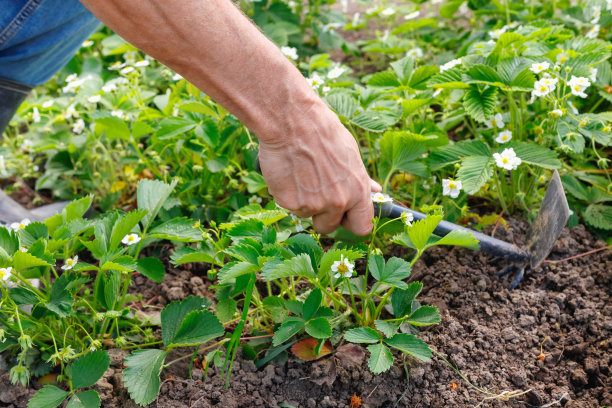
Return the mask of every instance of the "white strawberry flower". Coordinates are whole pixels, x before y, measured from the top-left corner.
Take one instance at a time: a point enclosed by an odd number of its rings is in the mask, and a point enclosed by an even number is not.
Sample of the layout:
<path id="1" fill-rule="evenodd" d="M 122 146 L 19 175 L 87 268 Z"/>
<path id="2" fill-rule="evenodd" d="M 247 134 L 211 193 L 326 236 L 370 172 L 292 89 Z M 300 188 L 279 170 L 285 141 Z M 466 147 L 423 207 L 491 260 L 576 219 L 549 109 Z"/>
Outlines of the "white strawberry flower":
<path id="1" fill-rule="evenodd" d="M 99 95 L 94 95 L 87 98 L 88 102 L 93 103 L 97 103 L 101 101 L 101 95 L 97 94 Z"/>
<path id="2" fill-rule="evenodd" d="M 78 116 L 75 109 L 75 104 L 73 103 L 74 104 L 69 105 L 64 115 L 65 118 L 68 119 L 72 118 L 74 115 L 74 117 Z"/>
<path id="3" fill-rule="evenodd" d="M 5 268 L 0 268 L 0 279 L 4 280 L 2 281 L 7 281 L 12 275 L 12 267 L 9 267 Z"/>
<path id="4" fill-rule="evenodd" d="M 25 151 L 31 151 L 33 148 L 33 142 L 30 140 L 29 139 L 25 139 L 21 145 L 21 149 Z"/>
<path id="5" fill-rule="evenodd" d="M 489 128 L 494 128 L 496 127 L 500 129 L 503 129 L 505 125 L 502 115 L 500 113 L 496 113 L 493 118 L 490 119 L 485 121 L 485 125 Z"/>
<path id="6" fill-rule="evenodd" d="M 66 259 L 65 264 L 60 268 L 63 270 L 71 270 L 77 264 L 78 260 L 78 255 L 76 255 L 72 258 L 70 258 Z"/>
<path id="7" fill-rule="evenodd" d="M 387 17 L 389 17 L 395 14 L 396 10 L 394 8 L 390 7 L 388 7 L 380 12 L 381 15 Z"/>
<path id="8" fill-rule="evenodd" d="M 567 53 L 563 52 L 562 52 L 557 55 L 556 60 L 559 64 L 564 64 L 569 59 L 569 55 Z"/>
<path id="9" fill-rule="evenodd" d="M 593 39 L 597 38 L 599 34 L 600 29 L 600 25 L 599 24 L 595 24 L 585 35 L 586 38 Z"/>
<path id="10" fill-rule="evenodd" d="M 16 231 L 25 229 L 27 225 L 29 225 L 31 222 L 27 217 L 19 222 L 12 223 L 10 226 L 11 229 Z"/>
<path id="11" fill-rule="evenodd" d="M 283 55 L 292 60 L 297 60 L 298 58 L 297 49 L 294 47 L 282 46 L 280 49 Z"/>
<path id="12" fill-rule="evenodd" d="M 2 174 L 6 173 L 6 165 L 5 161 L 4 156 L 0 155 L 0 174 Z"/>
<path id="13" fill-rule="evenodd" d="M 462 183 L 460 180 L 444 179 L 442 181 L 443 191 L 443 195 L 445 196 L 449 196 L 454 199 L 458 197 L 462 188 Z"/>
<path id="14" fill-rule="evenodd" d="M 93 41 L 89 40 L 86 41 L 81 44 L 81 47 L 86 48 L 91 46 L 95 43 Z"/>
<path id="15" fill-rule="evenodd" d="M 570 87 L 572 95 L 578 96 L 582 98 L 587 98 L 585 91 L 591 84 L 588 78 L 582 77 L 577 77 L 572 75 L 571 79 L 566 83 Z"/>
<path id="16" fill-rule="evenodd" d="M 606 0 L 606 10 L 611 11 L 612 13 L 612 0 Z"/>
<path id="17" fill-rule="evenodd" d="M 252 195 L 248 200 L 249 204 L 261 204 L 262 202 L 262 198 L 256 195 Z"/>
<path id="18" fill-rule="evenodd" d="M 498 167 L 503 168 L 507 170 L 514 170 L 521 164 L 522 160 L 516 156 L 516 154 L 512 148 L 505 148 L 502 153 L 494 153 L 493 156 L 495 160 Z"/>
<path id="19" fill-rule="evenodd" d="M 389 195 L 382 193 L 371 193 L 371 198 L 374 203 L 388 203 L 393 201 L 393 200 Z"/>
<path id="20" fill-rule="evenodd" d="M 82 133 L 85 128 L 85 124 L 83 120 L 84 119 L 78 119 L 73 125 L 72 131 L 74 132 L 72 133 L 78 134 Z"/>
<path id="21" fill-rule="evenodd" d="M 579 114 L 579 112 L 577 108 L 575 106 L 571 101 L 568 101 L 568 105 L 574 114 Z"/>
<path id="22" fill-rule="evenodd" d="M 141 238 L 138 234 L 132 233 L 134 234 L 129 234 L 124 237 L 121 242 L 124 244 L 129 246 L 138 243 L 141 239 Z"/>
<path id="23" fill-rule="evenodd" d="M 150 65 L 150 61 L 145 59 L 146 60 L 141 60 L 134 63 L 134 67 L 146 67 Z"/>
<path id="24" fill-rule="evenodd" d="M 45 102 L 42 105 L 42 107 L 46 109 L 50 107 L 54 104 L 54 101 L 53 100 L 49 100 Z"/>
<path id="25" fill-rule="evenodd" d="M 338 65 L 333 68 L 328 72 L 327 77 L 330 79 L 335 79 L 339 77 L 345 72 L 345 68 Z"/>
<path id="26" fill-rule="evenodd" d="M 504 26 L 504 27 L 490 31 L 488 33 L 492 39 L 499 39 L 501 35 L 505 33 L 507 28 L 507 27 Z"/>
<path id="27" fill-rule="evenodd" d="M 536 96 L 541 97 L 546 96 L 552 92 L 556 89 L 556 85 L 558 81 L 556 78 L 542 78 L 534 83 L 534 88 L 532 91 L 532 98 Z"/>
<path id="28" fill-rule="evenodd" d="M 290 214 L 291 218 L 291 222 L 294 226 L 296 230 L 296 232 L 303 232 L 304 230 L 304 228 L 301 221 L 298 217 L 293 214 Z"/>
<path id="29" fill-rule="evenodd" d="M 414 216 L 412 213 L 408 212 L 402 212 L 402 213 L 400 217 L 403 223 L 407 226 L 412 226 L 412 222 L 414 221 Z"/>
<path id="30" fill-rule="evenodd" d="M 557 118 L 559 118 L 563 116 L 563 111 L 560 109 L 553 109 L 549 114 L 554 117 Z"/>
<path id="31" fill-rule="evenodd" d="M 450 61 L 440 66 L 440 72 L 444 72 L 444 71 L 452 68 L 456 66 L 461 64 L 461 58 L 459 58 Z"/>
<path id="32" fill-rule="evenodd" d="M 495 139 L 496 142 L 501 143 L 505 143 L 509 142 L 512 138 L 512 133 L 510 130 L 506 130 L 501 132 L 500 132 L 496 138 Z"/>
<path id="33" fill-rule="evenodd" d="M 422 49 L 418 47 L 417 47 L 408 51 L 406 55 L 409 56 L 416 58 L 422 58 L 424 54 L 423 53 Z"/>
<path id="34" fill-rule="evenodd" d="M 589 79 L 592 83 L 596 82 L 598 69 L 593 67 L 589 67 L 590 71 L 590 74 Z"/>
<path id="35" fill-rule="evenodd" d="M 124 63 L 122 63 L 117 61 L 109 66 L 108 69 L 109 70 L 113 71 L 117 71 L 125 67 L 126 65 L 125 61 Z"/>
<path id="36" fill-rule="evenodd" d="M 308 78 L 306 78 L 312 88 L 316 90 L 317 89 L 322 85 L 324 81 L 319 74 L 315 72 Z"/>
<path id="37" fill-rule="evenodd" d="M 421 12 L 417 10 L 404 16 L 404 19 L 407 20 L 412 20 L 418 17 L 419 17 L 420 13 Z"/>
<path id="38" fill-rule="evenodd" d="M 601 7 L 599 6 L 594 6 L 592 10 L 592 15 L 593 17 L 591 21 L 591 24 L 596 24 L 599 22 L 601 15 Z"/>
<path id="39" fill-rule="evenodd" d="M 111 112 L 111 116 L 116 117 L 122 119 L 126 116 L 122 110 L 112 110 Z"/>
<path id="40" fill-rule="evenodd" d="M 354 264 L 351 263 L 348 258 L 342 255 L 340 261 L 335 261 L 332 265 L 331 270 L 336 273 L 333 278 L 339 278 L 343 276 L 346 278 L 350 278 L 352 276 L 354 268 Z"/>
<path id="41" fill-rule="evenodd" d="M 39 123 L 41 119 L 39 111 L 37 107 L 34 107 L 33 110 L 32 115 L 32 119 L 34 123 Z"/>
<path id="42" fill-rule="evenodd" d="M 433 97 L 436 97 L 440 95 L 440 94 L 443 90 L 443 88 L 437 88 L 434 90 Z"/>
<path id="43" fill-rule="evenodd" d="M 117 90 L 117 87 L 115 83 L 108 83 L 102 87 L 102 89 L 105 93 L 109 93 L 113 91 Z"/>
<path id="44" fill-rule="evenodd" d="M 549 63 L 545 61 L 546 62 L 535 63 L 531 65 L 530 71 L 531 71 L 536 74 L 548 69 L 549 69 L 550 65 Z"/>
<path id="45" fill-rule="evenodd" d="M 131 73 L 136 70 L 135 69 L 135 68 L 131 66 L 125 66 L 127 67 L 123 68 L 119 71 L 121 73 L 119 74 L 126 75 Z"/>

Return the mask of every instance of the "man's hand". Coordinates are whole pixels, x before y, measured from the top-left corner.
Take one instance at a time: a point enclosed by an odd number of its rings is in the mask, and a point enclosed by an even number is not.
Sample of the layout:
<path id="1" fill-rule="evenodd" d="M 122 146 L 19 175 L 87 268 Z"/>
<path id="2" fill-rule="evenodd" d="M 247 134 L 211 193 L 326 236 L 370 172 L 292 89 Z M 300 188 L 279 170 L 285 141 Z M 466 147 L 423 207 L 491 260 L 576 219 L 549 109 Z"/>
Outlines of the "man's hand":
<path id="1" fill-rule="evenodd" d="M 361 160 L 359 149 L 353 137 L 342 125 L 336 116 L 317 97 L 307 112 L 297 112 L 294 116 L 286 119 L 292 124 L 289 134 L 278 142 L 272 143 L 261 142 L 259 155 L 262 172 L 270 192 L 278 204 L 302 218 L 312 217 L 315 229 L 320 233 L 330 233 L 340 225 L 359 235 L 367 235 L 372 229 L 373 207 L 370 193 L 381 191 L 380 185 L 370 179 Z"/>
<path id="2" fill-rule="evenodd" d="M 370 232 L 373 212 L 369 191 L 379 191 L 380 187 L 370 180 L 361 161 L 358 148 L 353 138 L 313 90 L 301 74 L 273 44 L 228 0 L 80 0 L 96 16 L 128 41 L 176 71 L 227 109 L 256 134 L 260 142 L 260 157 L 263 174 L 271 193 L 280 205 L 303 217 L 312 216 L 315 227 L 321 233 L 331 232 L 340 224 L 357 234 L 364 235 Z"/>

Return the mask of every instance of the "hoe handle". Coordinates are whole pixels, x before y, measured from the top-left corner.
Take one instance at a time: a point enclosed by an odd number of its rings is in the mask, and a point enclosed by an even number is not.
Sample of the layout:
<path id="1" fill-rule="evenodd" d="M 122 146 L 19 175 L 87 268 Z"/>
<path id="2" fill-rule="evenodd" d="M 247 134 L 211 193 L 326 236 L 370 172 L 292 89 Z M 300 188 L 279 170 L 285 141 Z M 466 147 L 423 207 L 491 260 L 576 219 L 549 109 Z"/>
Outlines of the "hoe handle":
<path id="1" fill-rule="evenodd" d="M 479 242 L 481 251 L 518 263 L 524 263 L 529 260 L 530 256 L 529 252 L 514 245 L 473 230 L 445 221 L 441 221 L 433 232 L 439 236 L 444 236 L 453 231 L 457 230 L 471 233 Z M 374 204 L 375 208 L 375 214 L 385 218 L 399 218 L 402 213 L 411 213 L 416 221 L 426 218 L 426 214 L 403 207 L 393 203 L 386 203 L 381 205 Z"/>

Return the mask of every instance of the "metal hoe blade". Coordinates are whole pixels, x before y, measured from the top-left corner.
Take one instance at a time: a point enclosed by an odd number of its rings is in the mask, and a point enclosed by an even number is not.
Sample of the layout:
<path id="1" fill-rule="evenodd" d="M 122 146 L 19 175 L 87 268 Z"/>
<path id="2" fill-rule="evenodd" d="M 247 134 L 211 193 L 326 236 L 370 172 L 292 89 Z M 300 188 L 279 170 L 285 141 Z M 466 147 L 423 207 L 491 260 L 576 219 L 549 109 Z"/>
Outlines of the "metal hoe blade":
<path id="1" fill-rule="evenodd" d="M 549 254 L 556 240 L 569 219 L 570 211 L 560 178 L 558 173 L 555 169 L 549 185 L 537 216 L 530 228 L 527 237 L 526 246 L 530 254 L 530 265 L 532 270 L 538 267 Z"/>

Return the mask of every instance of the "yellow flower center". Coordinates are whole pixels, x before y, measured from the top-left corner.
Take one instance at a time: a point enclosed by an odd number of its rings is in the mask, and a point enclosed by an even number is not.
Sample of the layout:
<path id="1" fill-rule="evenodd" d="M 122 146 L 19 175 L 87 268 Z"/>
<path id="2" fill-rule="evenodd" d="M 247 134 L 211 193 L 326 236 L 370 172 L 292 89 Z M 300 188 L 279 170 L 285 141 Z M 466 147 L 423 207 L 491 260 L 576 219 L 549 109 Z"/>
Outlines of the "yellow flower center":
<path id="1" fill-rule="evenodd" d="M 495 126 L 496 126 L 497 123 L 496 120 L 492 119 L 491 122 L 492 125 Z"/>
<path id="2" fill-rule="evenodd" d="M 567 58 L 565 57 L 561 57 L 559 61 L 562 63 L 566 62 Z"/>
<path id="3" fill-rule="evenodd" d="M 128 242 L 129 240 L 130 242 L 135 240 L 134 236 L 129 236 L 128 238 Z"/>
<path id="4" fill-rule="evenodd" d="M 450 182 L 449 184 L 449 188 L 452 189 L 454 189 L 456 186 L 454 182 Z"/>
<path id="5" fill-rule="evenodd" d="M 505 164 L 507 164 L 509 160 L 506 158 L 502 158 L 502 162 Z"/>
<path id="6" fill-rule="evenodd" d="M 502 140 L 506 141 L 507 140 L 507 136 L 503 135 L 505 136 L 502 136 Z"/>
<path id="7" fill-rule="evenodd" d="M 540 91 L 541 92 L 545 92 L 547 88 L 545 86 L 541 86 Z"/>
<path id="8" fill-rule="evenodd" d="M 337 270 L 338 272 L 343 274 L 347 272 L 348 272 L 348 267 L 343 263 L 342 263 L 338 265 Z"/>
<path id="9" fill-rule="evenodd" d="M 4 269 L 0 269 L 0 279 L 3 279 L 6 274 L 6 270 Z"/>
<path id="10" fill-rule="evenodd" d="M 575 87 L 574 85 L 574 90 L 576 91 L 580 91 L 580 86 L 576 85 Z"/>

